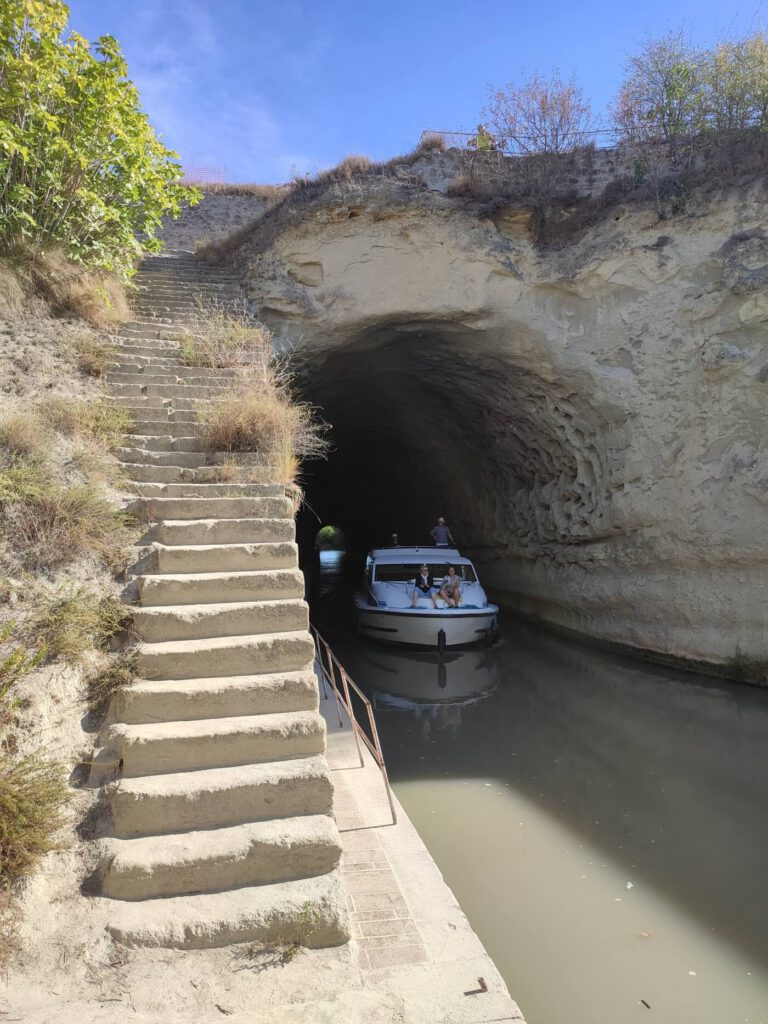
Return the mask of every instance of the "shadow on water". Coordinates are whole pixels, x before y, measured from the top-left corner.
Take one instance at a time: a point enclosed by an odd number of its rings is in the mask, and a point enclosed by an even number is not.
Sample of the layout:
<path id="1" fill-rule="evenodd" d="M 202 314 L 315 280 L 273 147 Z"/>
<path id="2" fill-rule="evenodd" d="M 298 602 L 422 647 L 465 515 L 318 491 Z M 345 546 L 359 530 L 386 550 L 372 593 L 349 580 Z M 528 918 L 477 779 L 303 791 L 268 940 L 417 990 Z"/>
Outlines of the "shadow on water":
<path id="1" fill-rule="evenodd" d="M 390 776 L 394 783 L 449 779 L 496 779 L 547 811 L 579 838 L 597 847 L 670 901 L 758 961 L 768 962 L 765 868 L 768 860 L 768 691 L 682 673 L 574 644 L 547 632 L 510 620 L 503 623 L 503 642 L 497 649 L 449 653 L 441 664 L 438 654 L 368 645 L 356 639 L 349 610 L 349 574 L 342 558 L 316 578 L 311 596 L 313 617 L 356 682 L 372 696 Z"/>

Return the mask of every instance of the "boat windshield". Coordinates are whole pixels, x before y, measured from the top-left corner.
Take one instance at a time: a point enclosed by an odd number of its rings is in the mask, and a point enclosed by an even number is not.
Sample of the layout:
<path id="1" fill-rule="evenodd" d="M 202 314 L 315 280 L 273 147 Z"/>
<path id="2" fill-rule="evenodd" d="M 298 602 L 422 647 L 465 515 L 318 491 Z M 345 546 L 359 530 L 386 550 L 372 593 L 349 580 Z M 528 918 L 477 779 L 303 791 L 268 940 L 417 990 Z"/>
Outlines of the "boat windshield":
<path id="1" fill-rule="evenodd" d="M 374 582 L 409 582 L 414 580 L 419 573 L 422 564 L 427 564 L 430 574 L 436 582 L 442 580 L 447 574 L 447 563 L 393 563 L 383 562 L 375 565 Z M 472 564 L 458 564 L 454 567 L 459 578 L 468 583 L 477 581 Z"/>

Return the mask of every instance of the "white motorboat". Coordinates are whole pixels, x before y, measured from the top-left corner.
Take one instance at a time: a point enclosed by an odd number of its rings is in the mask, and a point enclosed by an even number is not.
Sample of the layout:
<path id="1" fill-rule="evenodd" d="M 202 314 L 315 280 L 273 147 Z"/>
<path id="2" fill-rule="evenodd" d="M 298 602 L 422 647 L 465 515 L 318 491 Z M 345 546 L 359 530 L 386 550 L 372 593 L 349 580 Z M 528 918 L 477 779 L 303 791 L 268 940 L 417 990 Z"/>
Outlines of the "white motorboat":
<path id="1" fill-rule="evenodd" d="M 384 642 L 442 649 L 479 643 L 494 643 L 498 635 L 498 606 L 489 603 L 470 560 L 462 556 L 458 550 L 439 547 L 387 547 L 372 550 L 367 557 L 363 589 L 353 596 L 361 634 Z M 449 566 L 453 566 L 460 581 L 460 598 L 458 607 L 451 606 L 436 594 L 447 575 Z M 432 595 L 423 595 L 416 589 L 416 579 L 425 563 L 436 588 Z"/>

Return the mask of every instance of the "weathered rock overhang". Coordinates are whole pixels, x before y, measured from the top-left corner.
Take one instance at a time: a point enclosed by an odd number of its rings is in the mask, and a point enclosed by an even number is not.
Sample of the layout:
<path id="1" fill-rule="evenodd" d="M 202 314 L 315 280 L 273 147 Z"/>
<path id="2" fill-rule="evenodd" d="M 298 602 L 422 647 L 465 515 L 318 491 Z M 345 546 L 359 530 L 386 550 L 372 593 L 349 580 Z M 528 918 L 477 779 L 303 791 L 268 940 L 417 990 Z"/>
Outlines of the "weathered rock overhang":
<path id="1" fill-rule="evenodd" d="M 386 540 L 394 529 L 407 541 L 423 541 L 436 514 L 445 515 L 502 603 L 595 638 L 661 654 L 720 663 L 765 656 L 768 478 L 767 382 L 768 242 L 763 231 L 763 194 L 758 187 L 700 202 L 694 214 L 661 224 L 649 207 L 620 208 L 565 248 L 544 253 L 529 241 L 524 211 L 484 212 L 407 181 L 331 186 L 322 197 L 264 222 L 238 256 L 253 307 L 272 325 L 281 344 L 296 348 L 303 396 L 321 407 L 333 427 L 334 453 L 326 464 L 307 467 L 307 499 L 323 520 L 337 523 L 362 546 Z"/>

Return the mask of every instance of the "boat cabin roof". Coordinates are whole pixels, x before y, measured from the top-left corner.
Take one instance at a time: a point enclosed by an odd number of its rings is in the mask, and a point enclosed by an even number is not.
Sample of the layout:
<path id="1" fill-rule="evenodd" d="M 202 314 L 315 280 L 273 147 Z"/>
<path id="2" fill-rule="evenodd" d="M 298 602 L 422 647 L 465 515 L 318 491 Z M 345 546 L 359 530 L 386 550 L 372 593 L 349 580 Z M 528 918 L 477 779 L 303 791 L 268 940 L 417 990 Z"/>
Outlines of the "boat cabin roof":
<path id="1" fill-rule="evenodd" d="M 369 552 L 369 560 L 377 562 L 389 562 L 405 564 L 409 563 L 438 562 L 469 564 L 469 559 L 462 556 L 457 549 L 433 546 L 394 546 L 374 549 Z"/>

